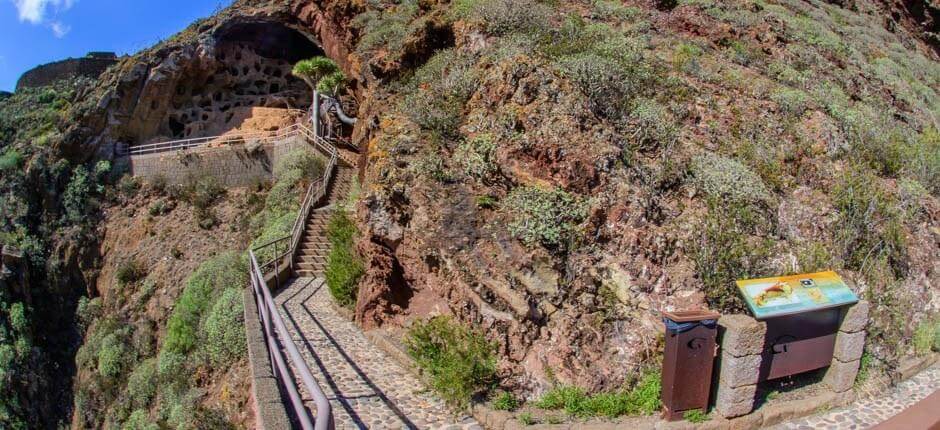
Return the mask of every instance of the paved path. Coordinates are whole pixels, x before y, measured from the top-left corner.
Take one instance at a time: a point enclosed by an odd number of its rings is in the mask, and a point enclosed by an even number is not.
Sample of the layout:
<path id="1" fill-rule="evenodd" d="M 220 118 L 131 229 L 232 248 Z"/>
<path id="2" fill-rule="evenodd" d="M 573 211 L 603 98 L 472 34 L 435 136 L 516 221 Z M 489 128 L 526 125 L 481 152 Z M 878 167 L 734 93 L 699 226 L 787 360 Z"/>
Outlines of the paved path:
<path id="1" fill-rule="evenodd" d="M 332 403 L 337 429 L 429 429 L 482 430 L 475 420 L 465 415 L 457 416 L 439 399 L 424 388 L 420 381 L 367 339 L 358 326 L 340 316 L 331 305 L 331 300 L 323 277 L 313 278 L 296 278 L 275 296 L 275 300 L 295 343 L 303 354 L 310 369 L 319 384 Z M 310 410 L 315 410 L 311 397 L 304 391 L 304 398 Z"/>
<path id="2" fill-rule="evenodd" d="M 882 396 L 870 399 L 863 399 L 845 408 L 834 410 L 824 414 L 800 419 L 773 427 L 780 430 L 789 429 L 867 429 L 886 420 L 925 398 L 934 392 L 940 389 L 940 362 L 919 374 L 891 389 Z"/>

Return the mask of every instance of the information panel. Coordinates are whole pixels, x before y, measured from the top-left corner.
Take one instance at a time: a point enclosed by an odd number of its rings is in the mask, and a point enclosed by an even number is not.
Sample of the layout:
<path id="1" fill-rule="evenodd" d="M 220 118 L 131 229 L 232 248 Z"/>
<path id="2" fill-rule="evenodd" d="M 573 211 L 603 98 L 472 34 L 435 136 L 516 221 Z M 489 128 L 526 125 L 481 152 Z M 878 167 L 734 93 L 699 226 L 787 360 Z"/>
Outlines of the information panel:
<path id="1" fill-rule="evenodd" d="M 758 320 L 842 306 L 856 303 L 859 299 L 846 285 L 837 273 L 830 271 L 817 273 L 737 281 L 737 285 L 747 304 L 754 316 Z"/>

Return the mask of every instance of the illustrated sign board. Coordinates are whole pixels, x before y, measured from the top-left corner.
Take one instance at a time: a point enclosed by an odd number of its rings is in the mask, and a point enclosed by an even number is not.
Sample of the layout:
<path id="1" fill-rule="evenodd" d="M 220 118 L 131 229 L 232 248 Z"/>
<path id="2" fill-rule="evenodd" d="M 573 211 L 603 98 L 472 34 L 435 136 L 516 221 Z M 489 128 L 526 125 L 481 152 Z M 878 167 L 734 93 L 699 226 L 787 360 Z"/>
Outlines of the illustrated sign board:
<path id="1" fill-rule="evenodd" d="M 754 316 L 758 320 L 806 312 L 833 308 L 856 303 L 859 299 L 846 285 L 837 273 L 830 271 L 817 273 L 737 281 L 737 285 L 747 304 Z"/>

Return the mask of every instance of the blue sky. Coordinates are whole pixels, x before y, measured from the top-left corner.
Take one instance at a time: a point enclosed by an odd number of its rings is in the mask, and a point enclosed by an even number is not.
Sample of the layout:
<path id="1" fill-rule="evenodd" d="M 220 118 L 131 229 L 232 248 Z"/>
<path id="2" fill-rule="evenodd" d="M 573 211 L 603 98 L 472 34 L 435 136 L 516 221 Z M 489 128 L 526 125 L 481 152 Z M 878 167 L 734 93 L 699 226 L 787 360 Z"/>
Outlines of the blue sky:
<path id="1" fill-rule="evenodd" d="M 113 51 L 119 54 L 132 54 L 174 34 L 183 29 L 196 19 L 211 16 L 216 10 L 231 4 L 230 0 L 0 0 L 0 90 L 13 91 L 16 81 L 22 73 L 38 65 L 70 57 L 80 57 L 91 51 Z"/>

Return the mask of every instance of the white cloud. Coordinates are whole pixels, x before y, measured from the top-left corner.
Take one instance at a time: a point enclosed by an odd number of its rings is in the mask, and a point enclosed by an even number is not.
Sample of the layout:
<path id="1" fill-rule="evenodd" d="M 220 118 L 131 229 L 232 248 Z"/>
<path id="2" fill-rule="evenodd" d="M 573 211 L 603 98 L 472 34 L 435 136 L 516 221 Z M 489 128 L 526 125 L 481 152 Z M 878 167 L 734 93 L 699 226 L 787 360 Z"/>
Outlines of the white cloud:
<path id="1" fill-rule="evenodd" d="M 52 8 L 55 12 L 67 10 L 73 6 L 75 0 L 12 0 L 17 9 L 19 14 L 19 18 L 21 22 L 29 22 L 35 24 L 39 24 L 43 22 L 48 9 Z"/>
<path id="2" fill-rule="evenodd" d="M 70 26 L 58 21 L 54 21 L 49 25 L 52 31 L 56 38 L 62 38 L 70 32 L 71 28 Z"/>

